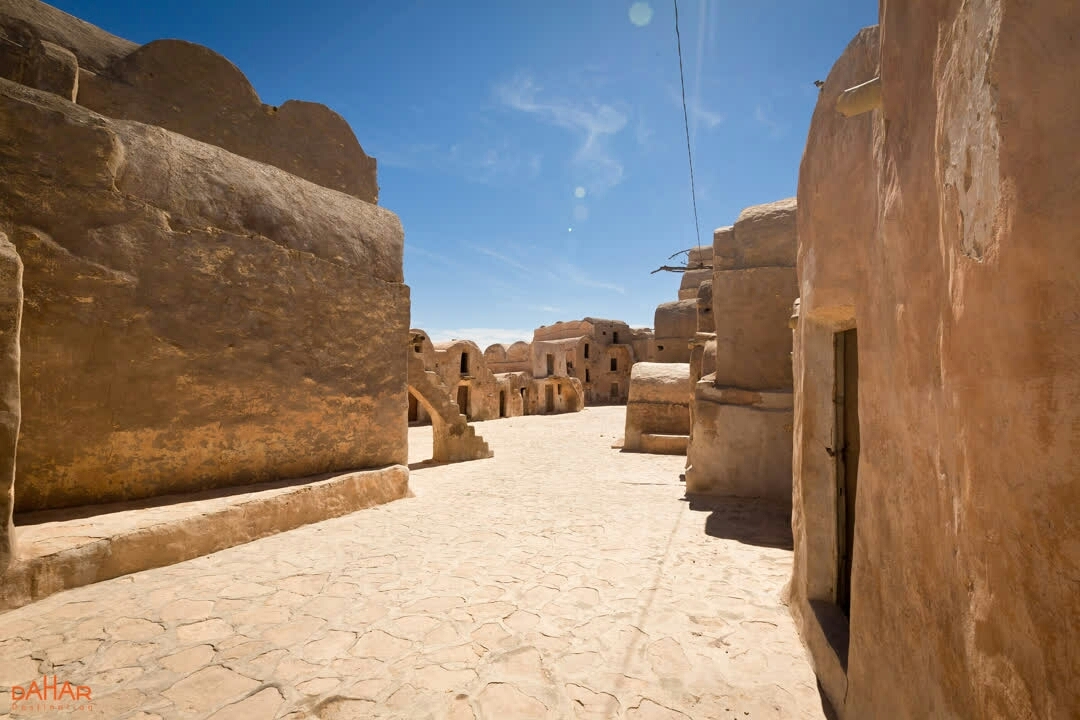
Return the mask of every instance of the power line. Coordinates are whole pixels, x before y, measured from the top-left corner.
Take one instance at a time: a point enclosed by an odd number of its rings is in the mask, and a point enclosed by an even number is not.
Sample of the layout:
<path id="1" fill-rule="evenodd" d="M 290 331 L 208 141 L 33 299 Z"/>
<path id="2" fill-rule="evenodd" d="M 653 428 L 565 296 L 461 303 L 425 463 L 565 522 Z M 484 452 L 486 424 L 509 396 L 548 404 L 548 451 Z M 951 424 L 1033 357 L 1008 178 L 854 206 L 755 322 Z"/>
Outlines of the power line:
<path id="1" fill-rule="evenodd" d="M 697 245 L 701 247 L 700 234 L 700 227 L 696 202 L 696 195 L 689 128 L 682 54 L 681 49 L 681 39 L 679 31 L 677 0 L 673 0 L 675 15 L 675 24 L 682 96 L 682 105 L 684 113 L 684 125 L 685 125 L 690 177 Z"/>

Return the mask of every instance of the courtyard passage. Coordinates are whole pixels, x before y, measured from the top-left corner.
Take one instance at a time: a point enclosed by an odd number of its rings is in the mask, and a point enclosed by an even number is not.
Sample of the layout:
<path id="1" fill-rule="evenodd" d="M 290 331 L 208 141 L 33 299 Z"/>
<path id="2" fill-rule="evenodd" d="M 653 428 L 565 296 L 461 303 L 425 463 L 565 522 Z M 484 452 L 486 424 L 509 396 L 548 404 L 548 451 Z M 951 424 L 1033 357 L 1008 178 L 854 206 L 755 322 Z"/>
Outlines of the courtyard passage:
<path id="1" fill-rule="evenodd" d="M 523 417 L 476 424 L 495 452 L 494 459 L 415 469 L 410 480 L 416 496 L 189 561 L 62 593 L 0 616 L 0 688 L 27 684 L 43 675 L 91 688 L 92 709 L 51 710 L 36 700 L 14 703 L 6 690 L 0 697 L 0 717 L 129 718 L 337 719 L 356 718 L 480 718 L 773 719 L 824 718 L 815 680 L 780 595 L 791 568 L 789 520 L 775 508 L 736 500 L 694 507 L 683 499 L 683 457 L 621 453 L 610 446 L 622 435 L 625 407 L 599 407 L 568 415 Z M 430 457 L 431 428 L 412 428 L 410 440 L 414 462 Z"/>

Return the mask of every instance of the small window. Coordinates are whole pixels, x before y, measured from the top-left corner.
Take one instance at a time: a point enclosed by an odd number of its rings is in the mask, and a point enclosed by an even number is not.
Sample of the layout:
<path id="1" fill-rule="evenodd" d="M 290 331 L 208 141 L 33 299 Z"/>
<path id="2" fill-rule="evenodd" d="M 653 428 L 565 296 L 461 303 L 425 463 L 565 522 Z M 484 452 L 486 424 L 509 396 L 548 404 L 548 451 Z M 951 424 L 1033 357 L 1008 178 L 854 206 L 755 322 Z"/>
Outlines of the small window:
<path id="1" fill-rule="evenodd" d="M 610 370 L 614 372 L 615 371 L 617 371 L 618 367 L 618 363 L 617 358 L 613 357 L 610 360 Z"/>
<path id="2" fill-rule="evenodd" d="M 619 343 L 619 338 L 618 333 L 617 331 L 613 331 L 613 337 L 612 341 L 614 345 Z"/>
<path id="3" fill-rule="evenodd" d="M 659 345 L 658 348 L 658 350 L 662 351 L 664 350 L 664 346 L 663 345 Z"/>
<path id="4" fill-rule="evenodd" d="M 590 382 L 590 372 L 588 368 L 586 368 L 585 373 L 585 381 L 586 383 Z"/>
<path id="5" fill-rule="evenodd" d="M 584 345 L 584 358 L 587 359 L 589 358 L 589 344 L 587 343 L 585 344 Z"/>
<path id="6" fill-rule="evenodd" d="M 557 394 L 561 395 L 561 384 L 558 384 L 557 387 Z"/>
<path id="7" fill-rule="evenodd" d="M 460 370 L 461 374 L 468 374 L 468 352 L 462 352 L 460 359 Z"/>
<path id="8" fill-rule="evenodd" d="M 415 353 L 421 353 L 421 345 L 417 344 L 413 346 L 413 348 Z"/>

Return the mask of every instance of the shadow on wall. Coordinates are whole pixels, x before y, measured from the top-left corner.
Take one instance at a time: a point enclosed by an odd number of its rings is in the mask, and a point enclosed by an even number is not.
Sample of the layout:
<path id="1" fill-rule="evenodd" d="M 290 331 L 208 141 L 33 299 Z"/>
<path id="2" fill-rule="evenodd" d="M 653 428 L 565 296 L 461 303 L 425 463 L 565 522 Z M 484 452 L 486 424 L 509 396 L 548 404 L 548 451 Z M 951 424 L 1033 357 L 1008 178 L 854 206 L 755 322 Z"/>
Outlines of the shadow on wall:
<path id="1" fill-rule="evenodd" d="M 766 500 L 708 496 L 687 494 L 684 500 L 689 502 L 690 510 L 697 512 L 710 512 L 705 522 L 705 533 L 712 537 L 735 540 L 744 544 L 788 550 L 794 550 L 791 528 L 790 510 L 779 503 Z"/>

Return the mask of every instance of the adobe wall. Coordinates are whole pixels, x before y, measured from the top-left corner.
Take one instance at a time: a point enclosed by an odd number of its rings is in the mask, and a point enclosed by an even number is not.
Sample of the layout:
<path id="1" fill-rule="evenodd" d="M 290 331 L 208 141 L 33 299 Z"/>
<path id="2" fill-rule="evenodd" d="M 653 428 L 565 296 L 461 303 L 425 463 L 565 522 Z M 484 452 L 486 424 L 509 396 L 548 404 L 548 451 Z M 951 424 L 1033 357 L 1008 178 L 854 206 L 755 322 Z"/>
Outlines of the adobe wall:
<path id="1" fill-rule="evenodd" d="M 690 433 L 689 392 L 690 365 L 686 363 L 636 363 L 632 368 L 625 423 L 624 450 L 630 452 L 650 452 L 647 435 L 669 435 L 686 436 Z"/>
<path id="2" fill-rule="evenodd" d="M 1080 106 L 1075 89 L 1080 58 L 1080 19 L 1070 2 L 1025 3 L 1014 0 L 931 0 L 914 12 L 905 2 L 882 1 L 879 64 L 872 31 L 860 33 L 830 73 L 814 116 L 799 179 L 799 267 L 801 298 L 796 337 L 795 569 L 791 586 L 793 613 L 841 717 L 1070 718 L 1080 706 L 1080 646 L 1078 576 L 1080 469 L 1076 430 L 1080 425 L 1080 324 L 1073 309 L 1080 294 L 1079 204 L 1080 157 L 1073 150 L 1080 131 Z M 850 327 L 858 330 L 860 442 L 847 668 L 835 657 L 814 607 L 829 607 L 836 579 L 827 506 L 835 497 L 834 473 L 820 442 L 833 425 L 827 397 L 832 388 L 832 333 Z M 842 119 L 833 109 L 840 91 L 881 73 L 882 106 L 871 114 Z"/>
<path id="3" fill-rule="evenodd" d="M 484 359 L 488 369 L 494 373 L 531 372 L 532 366 L 531 343 L 519 341 L 507 346 L 500 344 L 495 344 L 488 347 L 484 352 Z"/>
<path id="4" fill-rule="evenodd" d="M 15 506 L 16 450 L 21 420 L 20 375 L 20 330 L 23 308 L 23 266 L 17 250 L 0 230 L 0 575 L 15 558 L 17 553 L 13 515 Z"/>
<path id="5" fill-rule="evenodd" d="M 678 300 L 696 299 L 698 294 L 698 289 L 701 283 L 712 279 L 712 269 L 697 269 L 695 270 L 688 270 L 682 273 L 678 295 Z"/>
<path id="6" fill-rule="evenodd" d="M 456 340 L 449 342 L 439 343 L 434 346 L 434 366 L 427 366 L 439 375 L 441 381 L 448 389 L 452 401 L 457 401 L 459 387 L 463 385 L 468 387 L 468 407 L 460 410 L 471 421 L 484 421 L 498 418 L 498 399 L 495 376 L 487 366 L 485 357 L 475 342 L 467 340 Z M 467 367 L 464 373 L 461 368 L 461 357 L 463 353 L 467 355 Z"/>
<path id="7" fill-rule="evenodd" d="M 713 279 L 704 296 L 711 296 L 716 348 L 715 372 L 693 385 L 693 431 L 688 451 L 687 493 L 766 498 L 786 504 L 791 504 L 791 442 L 793 405 L 791 359 L 792 339 L 788 321 L 798 290 L 795 266 L 797 205 L 794 198 L 744 209 L 733 226 L 718 229 L 714 234 Z"/>
<path id="8" fill-rule="evenodd" d="M 23 261 L 22 422 L 16 467 L 16 511 L 88 504 L 406 462 L 406 384 L 403 357 L 408 336 L 409 293 L 402 281 L 402 227 L 393 213 L 162 128 L 104 118 L 55 95 L 0 80 L 0 153 L 6 171 L 0 175 L 0 225 Z M 219 187 L 232 188 L 223 202 Z"/>
<path id="9" fill-rule="evenodd" d="M 105 116 L 159 126 L 259 162 L 269 164 L 317 184 L 342 192 L 370 203 L 377 203 L 376 160 L 365 154 L 345 119 L 322 104 L 290 100 L 279 107 L 264 105 L 243 73 L 227 60 L 208 48 L 181 40 L 157 40 L 138 47 L 35 0 L 1 0 L 0 5 L 0 31 L 17 26 L 71 54 L 77 72 L 76 83 L 66 97 Z M 0 43 L 0 69 L 17 60 L 22 53 L 37 49 L 41 44 L 33 43 Z M 15 82 L 27 82 L 27 78 L 0 73 Z M 28 82 L 31 86 L 57 92 L 41 83 Z"/>
<path id="10" fill-rule="evenodd" d="M 527 402 L 527 397 L 530 391 L 531 381 L 530 374 L 523 372 L 495 373 L 497 390 L 501 397 L 500 401 L 503 412 L 499 417 L 518 417 L 526 414 Z"/>
<path id="11" fill-rule="evenodd" d="M 696 298 L 660 304 L 656 309 L 654 317 L 655 336 L 654 340 L 655 346 L 654 358 L 656 362 L 688 363 L 690 355 L 689 342 L 697 333 L 697 302 Z"/>

